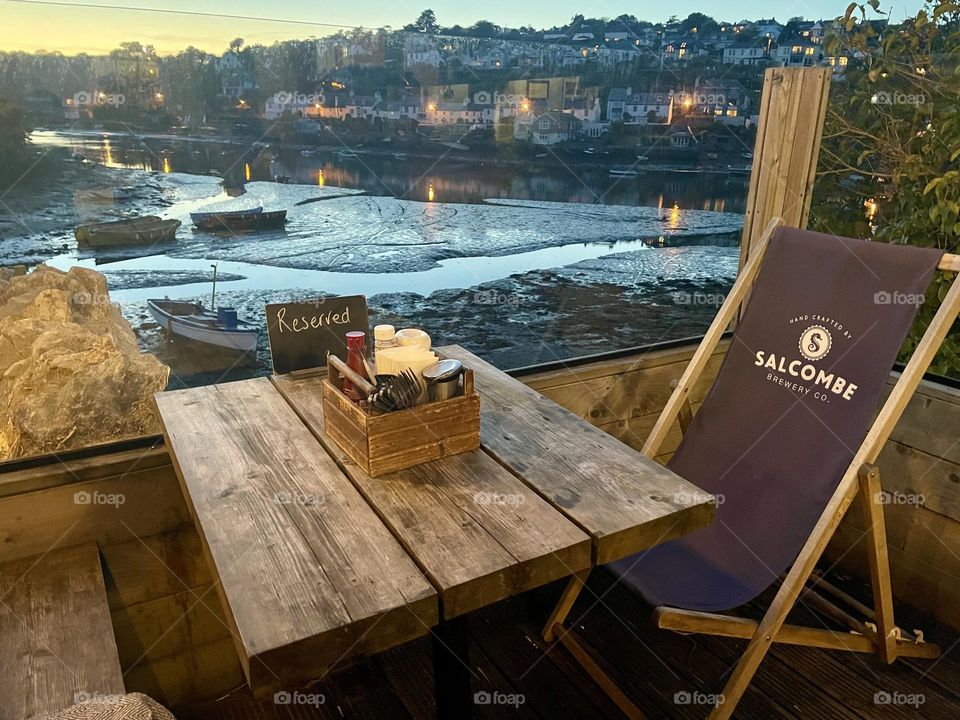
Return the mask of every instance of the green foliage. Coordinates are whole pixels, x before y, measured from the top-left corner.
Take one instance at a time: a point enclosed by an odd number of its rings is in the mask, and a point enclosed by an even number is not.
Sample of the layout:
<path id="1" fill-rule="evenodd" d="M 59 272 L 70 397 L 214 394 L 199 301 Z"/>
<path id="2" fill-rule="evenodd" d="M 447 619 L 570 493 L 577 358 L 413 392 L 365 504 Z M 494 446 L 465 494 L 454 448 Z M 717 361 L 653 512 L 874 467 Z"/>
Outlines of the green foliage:
<path id="1" fill-rule="evenodd" d="M 840 30 L 826 39 L 826 55 L 851 57 L 845 78 L 833 83 L 820 153 L 820 163 L 811 212 L 811 227 L 825 232 L 885 242 L 933 247 L 956 253 L 960 242 L 960 49 L 960 5 L 953 2 L 934 2 L 898 26 L 887 26 L 875 19 L 880 0 L 871 0 L 865 5 L 852 3 L 838 22 Z M 954 277 L 937 274 L 917 322 L 903 350 L 905 356 L 914 349 Z M 960 334 L 956 325 L 930 369 L 939 374 L 960 378 Z M 866 210 L 876 211 L 868 219 Z"/>

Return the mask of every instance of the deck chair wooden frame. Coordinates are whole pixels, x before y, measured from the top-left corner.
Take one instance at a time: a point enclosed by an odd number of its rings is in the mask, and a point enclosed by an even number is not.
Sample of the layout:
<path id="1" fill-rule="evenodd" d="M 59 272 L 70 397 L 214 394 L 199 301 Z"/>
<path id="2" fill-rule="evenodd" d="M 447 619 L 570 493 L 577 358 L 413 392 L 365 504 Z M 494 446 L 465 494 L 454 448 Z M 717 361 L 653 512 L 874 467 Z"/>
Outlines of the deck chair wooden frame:
<path id="1" fill-rule="evenodd" d="M 899 657 L 938 658 L 940 647 L 924 641 L 922 632 L 907 633 L 895 624 L 879 473 L 875 461 L 960 311 L 960 282 L 955 279 L 937 312 L 854 457 L 762 619 L 758 621 L 726 615 L 661 607 L 654 612 L 659 627 L 677 631 L 749 639 L 747 646 L 710 714 L 711 720 L 729 719 L 773 642 L 877 654 L 889 664 Z M 766 227 L 721 308 L 687 366 L 641 451 L 649 458 L 655 458 L 675 421 L 684 432 L 692 417 L 689 395 L 722 337 L 748 295 L 762 263 L 770 237 L 783 220 L 774 217 Z M 813 574 L 815 566 L 852 503 L 859 496 L 863 499 L 870 527 L 866 538 L 874 606 L 867 607 Z M 563 644 L 629 718 L 643 718 L 643 714 L 609 678 L 563 624 L 585 582 L 590 570 L 573 575 L 542 631 L 545 640 Z M 800 598 L 850 627 L 850 633 L 785 624 L 785 618 Z M 814 591 L 822 588 L 866 617 L 861 621 Z M 944 254 L 937 269 L 960 273 L 960 255 Z"/>

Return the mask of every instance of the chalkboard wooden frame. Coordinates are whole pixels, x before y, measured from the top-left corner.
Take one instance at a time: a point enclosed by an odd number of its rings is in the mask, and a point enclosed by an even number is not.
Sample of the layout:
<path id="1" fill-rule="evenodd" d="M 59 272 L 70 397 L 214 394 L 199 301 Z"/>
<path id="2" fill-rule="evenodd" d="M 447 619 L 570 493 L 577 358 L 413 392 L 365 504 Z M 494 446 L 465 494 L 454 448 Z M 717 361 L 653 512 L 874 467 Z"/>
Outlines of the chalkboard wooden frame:
<path id="1" fill-rule="evenodd" d="M 365 295 L 320 298 L 282 303 L 268 304 L 265 309 L 269 346 L 274 374 L 284 374 L 294 371 L 326 366 L 326 356 L 328 351 L 346 360 L 346 346 L 345 333 L 358 330 L 369 334 L 369 322 Z"/>

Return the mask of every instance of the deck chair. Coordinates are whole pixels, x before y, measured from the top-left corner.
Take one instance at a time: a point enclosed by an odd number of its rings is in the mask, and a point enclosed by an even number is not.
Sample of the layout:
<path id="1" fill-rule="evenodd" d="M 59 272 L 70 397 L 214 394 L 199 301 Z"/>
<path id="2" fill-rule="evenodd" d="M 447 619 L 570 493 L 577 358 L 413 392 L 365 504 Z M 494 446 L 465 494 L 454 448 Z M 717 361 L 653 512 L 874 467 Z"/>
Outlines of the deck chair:
<path id="1" fill-rule="evenodd" d="M 750 640 L 709 717 L 729 718 L 773 642 L 877 654 L 888 663 L 900 656 L 937 658 L 939 647 L 895 626 L 877 457 L 960 310 L 960 282 L 954 282 L 889 396 L 876 414 L 892 367 L 936 270 L 960 272 L 960 256 L 930 249 L 853 240 L 785 227 L 776 218 L 768 225 L 642 448 L 646 457 L 656 458 L 669 431 L 678 420 L 684 437 L 667 466 L 716 498 L 716 520 L 707 527 L 606 566 L 654 605 L 659 627 Z M 871 527 L 867 536 L 874 607 L 865 606 L 811 573 L 851 503 L 860 495 Z M 630 718 L 643 716 L 562 625 L 585 581 L 587 571 L 572 578 L 544 628 L 545 640 L 561 640 Z M 715 382 L 695 416 L 690 410 L 690 392 L 748 293 L 749 297 Z M 851 632 L 784 624 L 798 598 L 848 625 Z M 761 622 L 717 613 L 749 602 L 780 580 L 780 587 Z M 866 616 L 862 621 L 806 583 L 845 599 Z"/>

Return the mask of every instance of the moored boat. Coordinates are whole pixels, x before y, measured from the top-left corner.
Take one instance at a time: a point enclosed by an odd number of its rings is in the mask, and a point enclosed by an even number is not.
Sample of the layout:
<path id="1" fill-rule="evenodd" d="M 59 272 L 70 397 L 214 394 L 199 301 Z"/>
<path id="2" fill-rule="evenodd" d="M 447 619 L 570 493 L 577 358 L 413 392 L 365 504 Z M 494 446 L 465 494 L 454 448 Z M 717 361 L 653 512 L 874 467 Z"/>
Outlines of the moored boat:
<path id="1" fill-rule="evenodd" d="M 190 214 L 191 221 L 196 225 L 205 220 L 215 216 L 236 216 L 250 214 L 257 214 L 262 212 L 263 207 L 253 207 L 244 209 L 229 211 L 195 212 Z"/>
<path id="2" fill-rule="evenodd" d="M 609 169 L 609 175 L 613 177 L 635 177 L 639 175 L 639 171 L 632 167 L 626 166 L 624 167 L 613 167 Z"/>
<path id="3" fill-rule="evenodd" d="M 193 222 L 198 229 L 211 232 L 220 232 L 227 231 L 231 232 L 260 230 L 282 228 L 286 221 L 287 210 L 281 210 L 265 212 L 259 210 L 253 211 L 222 213 L 214 213 Z"/>
<path id="4" fill-rule="evenodd" d="M 236 311 L 231 308 L 220 307 L 215 312 L 205 308 L 201 302 L 181 301 L 165 299 L 148 299 L 147 303 L 150 314 L 173 338 L 180 338 L 231 351 L 247 353 L 255 353 L 259 334 L 258 328 L 238 319 Z"/>
<path id="5" fill-rule="evenodd" d="M 80 225 L 75 228 L 74 233 L 79 247 L 101 247 L 150 244 L 174 240 L 177 229 L 181 226 L 181 221 L 174 219 L 163 219 L 157 216 L 145 216 L 137 218 L 115 221 Z"/>

